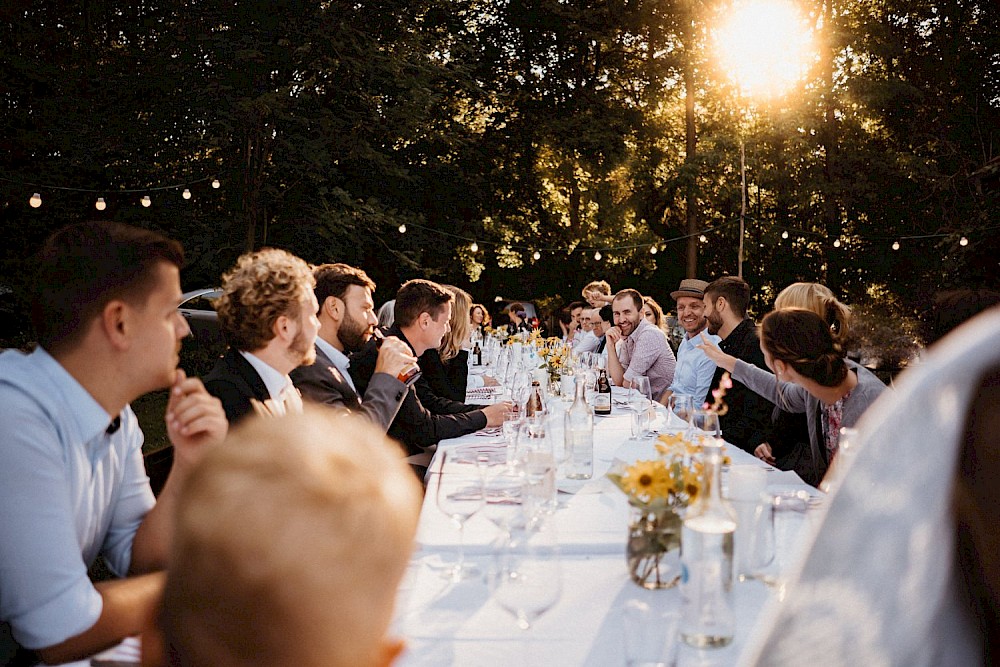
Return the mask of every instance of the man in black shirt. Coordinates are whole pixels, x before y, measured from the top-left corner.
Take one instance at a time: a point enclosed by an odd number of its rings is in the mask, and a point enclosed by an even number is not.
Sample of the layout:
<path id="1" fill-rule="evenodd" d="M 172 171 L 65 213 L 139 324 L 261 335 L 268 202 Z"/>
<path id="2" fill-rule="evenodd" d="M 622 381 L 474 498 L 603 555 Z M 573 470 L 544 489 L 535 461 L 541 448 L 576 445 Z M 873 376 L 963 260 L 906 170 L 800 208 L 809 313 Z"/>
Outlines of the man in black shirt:
<path id="1" fill-rule="evenodd" d="M 722 339 L 718 346 L 726 353 L 767 370 L 754 322 L 745 316 L 750 292 L 749 285 L 741 278 L 725 276 L 709 284 L 704 293 L 705 315 L 708 322 L 708 333 L 719 335 Z M 739 382 L 732 380 L 733 387 L 727 390 L 724 400 L 729 410 L 719 418 L 723 439 L 752 454 L 757 446 L 766 439 L 770 425 L 770 418 L 774 405 Z M 718 387 L 725 370 L 717 367 L 711 386 L 709 396 Z"/>

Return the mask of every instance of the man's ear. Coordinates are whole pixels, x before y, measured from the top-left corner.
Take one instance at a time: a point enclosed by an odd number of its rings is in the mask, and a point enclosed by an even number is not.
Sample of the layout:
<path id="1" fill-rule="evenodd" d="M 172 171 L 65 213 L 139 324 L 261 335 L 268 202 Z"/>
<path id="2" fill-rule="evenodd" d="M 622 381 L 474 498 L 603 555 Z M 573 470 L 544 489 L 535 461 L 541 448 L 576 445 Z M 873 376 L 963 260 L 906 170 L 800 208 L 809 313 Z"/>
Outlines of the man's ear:
<path id="1" fill-rule="evenodd" d="M 99 325 L 112 346 L 117 350 L 126 350 L 130 347 L 131 323 L 132 311 L 124 301 L 118 300 L 112 300 L 107 303 L 102 310 L 99 317 Z"/>
<path id="2" fill-rule="evenodd" d="M 335 321 L 339 322 L 343 317 L 346 306 L 342 300 L 333 296 L 328 296 L 322 305 L 322 311 L 324 312 Z"/>
<path id="3" fill-rule="evenodd" d="M 429 325 L 432 319 L 429 313 L 425 311 L 420 314 L 418 318 L 418 323 L 422 329 L 426 329 Z"/>
<path id="4" fill-rule="evenodd" d="M 294 337 L 294 333 L 291 330 L 292 319 L 285 315 L 281 315 L 276 318 L 274 323 L 272 326 L 272 332 L 274 336 L 282 340 L 290 340 Z"/>

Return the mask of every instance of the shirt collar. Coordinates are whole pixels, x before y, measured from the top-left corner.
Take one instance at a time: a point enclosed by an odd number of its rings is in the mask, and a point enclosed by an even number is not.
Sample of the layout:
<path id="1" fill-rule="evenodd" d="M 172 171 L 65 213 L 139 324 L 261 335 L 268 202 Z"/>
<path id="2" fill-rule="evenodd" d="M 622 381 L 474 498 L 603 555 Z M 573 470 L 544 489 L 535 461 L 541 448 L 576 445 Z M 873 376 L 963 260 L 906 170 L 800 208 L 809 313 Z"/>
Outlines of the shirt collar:
<path id="1" fill-rule="evenodd" d="M 286 386 L 292 384 L 289 377 L 281 373 L 251 353 L 241 350 L 239 352 L 252 366 L 261 378 L 265 385 L 271 398 L 275 401 L 283 400 L 282 391 Z"/>
<path id="2" fill-rule="evenodd" d="M 61 403 L 59 409 L 68 413 L 77 430 L 81 441 L 89 442 L 106 431 L 113 420 L 121 418 L 121 413 L 112 418 L 96 400 L 61 364 L 42 348 L 38 347 L 32 354 L 37 357 L 39 367 L 52 381 L 55 387 L 59 387 L 64 399 Z"/>
<path id="3" fill-rule="evenodd" d="M 350 361 L 349 357 L 321 337 L 317 336 L 315 344 L 343 374 L 350 365 Z"/>
<path id="4" fill-rule="evenodd" d="M 645 317 L 641 317 L 639 324 L 636 327 L 629 335 L 627 338 L 632 339 L 638 334 L 642 332 L 646 329 L 654 326 L 645 319 Z"/>

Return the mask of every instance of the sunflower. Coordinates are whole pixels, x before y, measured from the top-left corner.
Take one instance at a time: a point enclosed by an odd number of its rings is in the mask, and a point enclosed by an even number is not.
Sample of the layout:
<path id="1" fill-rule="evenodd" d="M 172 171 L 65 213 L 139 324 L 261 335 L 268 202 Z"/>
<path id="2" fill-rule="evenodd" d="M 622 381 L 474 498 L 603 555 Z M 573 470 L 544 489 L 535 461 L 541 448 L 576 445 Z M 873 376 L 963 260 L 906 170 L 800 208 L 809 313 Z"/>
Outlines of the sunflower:
<path id="1" fill-rule="evenodd" d="M 672 490 L 672 482 L 665 462 L 660 460 L 652 461 L 638 461 L 627 469 L 622 479 L 623 489 L 629 496 L 644 502 L 659 498 L 667 498 Z"/>

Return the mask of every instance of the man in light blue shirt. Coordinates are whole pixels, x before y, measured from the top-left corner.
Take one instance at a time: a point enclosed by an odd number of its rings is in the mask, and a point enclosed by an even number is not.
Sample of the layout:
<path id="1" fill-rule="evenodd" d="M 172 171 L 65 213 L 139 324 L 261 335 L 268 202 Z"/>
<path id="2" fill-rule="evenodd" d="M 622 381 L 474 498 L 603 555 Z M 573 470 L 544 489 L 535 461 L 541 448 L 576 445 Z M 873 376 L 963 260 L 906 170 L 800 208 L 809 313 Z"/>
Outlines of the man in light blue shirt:
<path id="1" fill-rule="evenodd" d="M 677 320 L 686 332 L 678 348 L 677 359 L 673 381 L 660 400 L 665 405 L 672 394 L 684 394 L 693 396 L 694 407 L 700 407 L 705 401 L 717 366 L 696 346 L 701 343 L 700 335 L 707 325 L 707 320 L 704 314 L 705 305 L 703 299 L 705 289 L 709 284 L 705 281 L 694 279 L 684 279 L 677 290 L 671 293 L 677 304 Z M 718 336 L 705 334 L 711 340 L 717 344 L 720 340 Z"/>
<path id="2" fill-rule="evenodd" d="M 176 308 L 181 296 L 179 274 L 183 259 L 180 245 L 155 233 L 109 222 L 72 225 L 51 236 L 38 258 L 33 317 L 40 347 L 28 355 L 12 350 L 0 355 L 0 552 L 0 663 L 22 659 L 26 648 L 49 663 L 79 659 L 147 629 L 154 618 L 171 541 L 173 508 L 179 487 L 204 448 L 222 440 L 228 431 L 221 405 L 207 393 L 201 383 L 177 368 L 181 340 L 190 330 Z M 167 433 L 176 450 L 173 469 L 158 502 L 153 497 L 142 461 L 143 434 L 128 403 L 151 390 L 170 387 L 166 416 Z M 125 578 L 92 585 L 86 570 L 102 554 L 113 573 Z"/>

